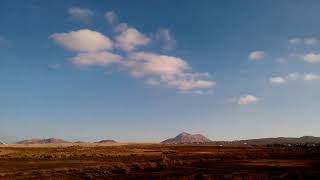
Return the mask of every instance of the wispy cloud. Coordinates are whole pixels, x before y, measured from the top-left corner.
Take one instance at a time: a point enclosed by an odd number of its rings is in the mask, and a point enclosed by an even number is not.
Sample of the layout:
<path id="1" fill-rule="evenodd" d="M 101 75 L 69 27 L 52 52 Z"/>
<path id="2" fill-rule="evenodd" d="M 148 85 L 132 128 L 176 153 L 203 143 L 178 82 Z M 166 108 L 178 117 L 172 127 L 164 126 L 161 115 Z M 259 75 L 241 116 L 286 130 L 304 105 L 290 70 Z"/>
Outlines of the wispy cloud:
<path id="1" fill-rule="evenodd" d="M 86 23 L 90 23 L 91 21 L 92 16 L 94 15 L 93 11 L 92 11 L 89 9 L 82 8 L 78 7 L 72 7 L 68 9 L 68 13 L 71 19 L 73 20 L 82 22 Z"/>
<path id="2" fill-rule="evenodd" d="M 56 70 L 61 68 L 61 64 L 56 63 L 54 64 L 48 64 L 48 68 L 52 70 Z"/>
<path id="3" fill-rule="evenodd" d="M 238 101 L 238 104 L 241 105 L 246 105 L 255 104 L 259 102 L 259 98 L 255 97 L 257 96 L 249 95 L 245 95 L 241 97 L 240 97 Z"/>
<path id="4" fill-rule="evenodd" d="M 287 83 L 287 79 L 282 77 L 271 77 L 270 79 L 270 83 L 273 84 L 283 84 Z"/>
<path id="5" fill-rule="evenodd" d="M 296 72 L 292 73 L 291 73 L 286 76 L 285 77 L 286 80 L 292 80 L 290 81 L 295 80 L 296 80 L 302 75 L 300 73 Z"/>
<path id="6" fill-rule="evenodd" d="M 311 81 L 320 80 L 320 76 L 319 74 L 309 73 L 300 73 L 296 72 L 283 76 L 278 76 L 269 78 L 270 84 L 277 85 L 282 85 L 288 83 L 290 81 L 302 80 L 305 81 Z"/>
<path id="7" fill-rule="evenodd" d="M 303 77 L 303 78 L 305 81 L 309 81 L 320 80 L 320 75 L 311 73 L 307 73 L 309 74 L 305 74 Z"/>
<path id="8" fill-rule="evenodd" d="M 109 11 L 105 13 L 104 16 L 109 23 L 109 24 L 113 25 L 118 24 L 118 18 L 117 14 L 113 11 Z"/>
<path id="9" fill-rule="evenodd" d="M 305 38 L 304 41 L 305 44 L 308 45 L 314 45 L 318 44 L 319 40 L 316 38 Z"/>
<path id="10" fill-rule="evenodd" d="M 163 50 L 169 51 L 170 50 L 174 50 L 176 46 L 176 41 L 173 36 L 169 30 L 170 29 L 163 28 L 159 28 L 155 35 L 155 39 L 161 42 L 163 46 Z"/>
<path id="11" fill-rule="evenodd" d="M 9 45 L 9 40 L 5 37 L 0 35 L 0 47 L 4 47 Z"/>
<path id="12" fill-rule="evenodd" d="M 263 51 L 254 51 L 250 53 L 248 57 L 249 59 L 249 60 L 253 61 L 257 61 L 261 60 L 265 58 L 267 54 Z"/>
<path id="13" fill-rule="evenodd" d="M 295 38 L 290 39 L 289 38 L 288 43 L 292 45 L 297 45 L 302 44 L 310 46 L 315 45 L 319 43 L 319 39 L 318 39 L 314 37 L 310 37 L 302 38 L 297 37 Z"/>
<path id="14" fill-rule="evenodd" d="M 102 52 L 96 52 L 80 53 L 71 59 L 74 64 L 79 65 L 107 65 L 116 63 L 120 63 L 120 62 L 122 59 L 123 58 L 119 55 L 105 51 L 100 51 Z"/>
<path id="15" fill-rule="evenodd" d="M 289 39 L 288 42 L 289 44 L 293 45 L 300 44 L 302 40 L 299 38 L 291 38 L 293 39 Z"/>
<path id="16" fill-rule="evenodd" d="M 282 65 L 288 64 L 288 60 L 285 58 L 276 58 L 276 62 L 280 64 L 284 64 Z"/>

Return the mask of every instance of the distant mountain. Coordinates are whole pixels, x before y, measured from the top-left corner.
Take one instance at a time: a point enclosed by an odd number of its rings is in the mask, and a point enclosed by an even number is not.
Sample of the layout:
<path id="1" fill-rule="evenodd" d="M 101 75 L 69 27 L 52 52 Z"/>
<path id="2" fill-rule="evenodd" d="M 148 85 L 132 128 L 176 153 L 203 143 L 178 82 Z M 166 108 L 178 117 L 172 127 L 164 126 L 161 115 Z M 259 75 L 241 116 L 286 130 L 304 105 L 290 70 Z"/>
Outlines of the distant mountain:
<path id="1" fill-rule="evenodd" d="M 0 145 L 5 145 L 7 144 L 0 141 Z"/>
<path id="2" fill-rule="evenodd" d="M 15 143 L 18 144 L 53 144 L 66 143 L 70 143 L 61 139 L 50 138 L 48 139 L 33 139 L 25 140 Z"/>
<path id="3" fill-rule="evenodd" d="M 217 141 L 211 142 L 214 144 L 224 144 L 239 145 L 244 144 L 251 145 L 255 145 L 280 144 L 316 144 L 320 143 L 320 137 L 308 136 L 304 136 L 302 137 L 295 138 L 293 137 L 283 137 L 269 138 L 251 139 L 246 140 L 230 141 Z"/>
<path id="4" fill-rule="evenodd" d="M 102 140 L 97 142 L 95 143 L 118 143 L 114 140 Z"/>
<path id="5" fill-rule="evenodd" d="M 211 140 L 204 136 L 200 134 L 191 134 L 184 132 L 180 134 L 173 138 L 168 139 L 160 143 L 165 144 L 184 144 L 201 143 L 207 143 L 211 142 Z"/>

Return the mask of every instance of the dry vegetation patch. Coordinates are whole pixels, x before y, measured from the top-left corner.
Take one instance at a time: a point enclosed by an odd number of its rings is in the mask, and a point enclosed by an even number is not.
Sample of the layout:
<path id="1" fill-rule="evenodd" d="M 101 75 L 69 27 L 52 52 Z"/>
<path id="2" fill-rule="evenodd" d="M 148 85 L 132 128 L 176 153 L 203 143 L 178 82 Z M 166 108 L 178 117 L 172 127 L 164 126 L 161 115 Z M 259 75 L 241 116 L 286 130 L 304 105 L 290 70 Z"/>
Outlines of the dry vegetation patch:
<path id="1" fill-rule="evenodd" d="M 256 147 L 227 147 L 196 145 L 159 145 L 143 144 L 99 146 L 93 146 L 86 144 L 82 145 L 78 145 L 48 146 L 18 146 L 0 147 L 0 178 L 3 179 L 62 179 L 103 179 L 107 178 L 112 179 L 164 179 L 168 178 L 189 179 L 211 179 L 222 178 L 226 179 L 249 178 L 281 178 L 285 179 L 289 177 L 319 178 L 320 174 L 318 170 L 320 167 L 320 150 L 316 148 L 302 148 L 294 147 L 290 148 L 258 146 Z"/>

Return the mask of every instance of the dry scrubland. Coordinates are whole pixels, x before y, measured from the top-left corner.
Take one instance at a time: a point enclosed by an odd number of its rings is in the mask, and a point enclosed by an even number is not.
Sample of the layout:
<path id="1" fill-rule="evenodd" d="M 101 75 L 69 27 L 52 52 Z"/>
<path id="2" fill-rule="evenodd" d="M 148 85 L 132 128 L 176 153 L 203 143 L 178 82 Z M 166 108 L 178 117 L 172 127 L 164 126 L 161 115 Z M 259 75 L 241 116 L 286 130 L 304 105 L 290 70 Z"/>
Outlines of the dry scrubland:
<path id="1" fill-rule="evenodd" d="M 171 145 L 149 144 L 123 144 L 103 145 L 83 144 L 79 145 L 73 144 L 63 144 L 58 145 L 20 145 L 0 146 L 0 179 L 320 179 L 320 151 L 319 147 L 271 147 L 261 146 L 253 147 L 249 146 L 237 147 L 224 147 L 204 145 Z"/>

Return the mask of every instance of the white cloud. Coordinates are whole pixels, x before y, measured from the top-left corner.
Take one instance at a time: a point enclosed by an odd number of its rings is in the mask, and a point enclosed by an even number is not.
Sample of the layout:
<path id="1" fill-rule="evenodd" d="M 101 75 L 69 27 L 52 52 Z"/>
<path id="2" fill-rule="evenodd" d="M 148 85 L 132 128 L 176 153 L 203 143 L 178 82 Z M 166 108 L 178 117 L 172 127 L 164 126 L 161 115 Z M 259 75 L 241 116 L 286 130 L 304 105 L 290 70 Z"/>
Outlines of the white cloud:
<path id="1" fill-rule="evenodd" d="M 283 84 L 287 83 L 287 80 L 285 78 L 281 77 L 273 77 L 271 78 L 270 79 L 270 83 L 273 84 Z"/>
<path id="2" fill-rule="evenodd" d="M 293 81 L 298 80 L 301 76 L 301 74 L 297 72 L 293 72 L 295 73 L 291 73 L 283 77 L 279 76 L 275 77 L 271 77 L 269 80 L 271 84 L 281 85 L 285 84 L 289 81 Z"/>
<path id="3" fill-rule="evenodd" d="M 260 99 L 255 96 L 251 95 L 246 95 L 241 97 L 240 97 L 238 101 L 238 104 L 241 105 L 248 105 L 258 103 L 259 100 Z"/>
<path id="4" fill-rule="evenodd" d="M 248 57 L 250 59 L 248 60 L 257 61 L 264 59 L 266 55 L 267 54 L 263 51 L 254 51 L 250 53 Z"/>
<path id="5" fill-rule="evenodd" d="M 282 77 L 281 76 L 275 77 L 270 78 L 270 83 L 273 84 L 277 84 L 282 85 L 280 84 L 285 84 L 289 81 L 303 80 L 306 81 L 320 80 L 320 75 L 312 73 L 302 73 L 294 72 Z"/>
<path id="6" fill-rule="evenodd" d="M 150 85 L 163 85 L 169 87 L 175 88 L 181 91 L 190 91 L 202 89 L 207 89 L 212 88 L 216 84 L 214 81 L 208 80 L 210 74 L 206 73 L 197 73 L 191 72 L 190 66 L 183 59 L 175 57 L 151 53 L 141 52 L 129 54 L 129 60 L 124 65 L 129 68 L 129 70 L 134 77 L 141 78 L 147 77 L 146 82 Z"/>
<path id="7" fill-rule="evenodd" d="M 319 63 L 320 61 L 320 54 L 310 53 L 307 54 L 303 56 L 303 60 L 307 62 L 312 64 Z"/>
<path id="8" fill-rule="evenodd" d="M 314 38 L 305 38 L 304 41 L 305 44 L 308 45 L 315 45 L 320 41 L 318 39 Z"/>
<path id="9" fill-rule="evenodd" d="M 205 76 L 197 76 L 200 74 L 196 73 L 182 73 L 184 74 L 180 74 L 173 76 L 165 76 L 161 77 L 161 80 L 168 84 L 168 86 L 179 89 L 179 90 L 184 91 L 197 90 L 202 89 L 206 89 L 211 88 L 217 84 L 213 81 L 207 80 L 207 77 Z"/>
<path id="10" fill-rule="evenodd" d="M 104 16 L 109 23 L 109 24 L 113 25 L 118 23 L 118 18 L 117 14 L 113 11 L 109 11 L 105 13 Z"/>
<path id="11" fill-rule="evenodd" d="M 53 40 L 63 47 L 67 49 L 76 51 L 81 52 L 96 52 L 98 51 L 112 49 L 112 42 L 109 38 L 98 32 L 86 29 L 82 29 L 77 31 L 72 31 L 68 33 L 56 33 L 50 36 Z"/>
<path id="12" fill-rule="evenodd" d="M 296 80 L 300 77 L 300 73 L 296 72 L 292 73 L 291 73 L 286 76 L 286 79 L 289 80 Z"/>
<path id="13" fill-rule="evenodd" d="M 292 45 L 297 45 L 301 44 L 308 45 L 308 46 L 315 45 L 319 43 L 319 39 L 318 39 L 314 37 L 309 37 L 305 38 L 293 38 L 288 40 L 288 43 Z"/>
<path id="14" fill-rule="evenodd" d="M 116 54 L 111 53 L 106 51 L 101 51 L 103 52 L 96 52 L 80 53 L 74 57 L 72 58 L 72 62 L 77 65 L 106 65 L 114 63 L 118 63 L 121 61 L 122 57 Z"/>
<path id="15" fill-rule="evenodd" d="M 120 33 L 116 38 L 116 46 L 121 49 L 128 52 L 135 50 L 138 47 L 147 45 L 150 41 L 150 39 L 142 33 L 140 32 L 136 29 L 132 27 L 129 27 L 125 24 L 120 24 L 117 28 L 117 29 Z"/>
<path id="16" fill-rule="evenodd" d="M 176 41 L 169 30 L 165 28 L 159 28 L 158 31 L 157 31 L 155 36 L 156 40 L 161 41 L 163 44 L 163 49 L 166 50 L 172 50 L 174 49 L 176 45 Z"/>
<path id="17" fill-rule="evenodd" d="M 293 45 L 300 44 L 301 43 L 301 39 L 299 38 L 291 38 L 293 39 L 289 39 L 288 42 Z"/>
<path id="18" fill-rule="evenodd" d="M 320 80 L 320 75 L 311 73 L 307 73 L 309 74 L 305 74 L 303 78 L 304 78 L 305 81 L 307 81 Z"/>
<path id="19" fill-rule="evenodd" d="M 91 20 L 91 18 L 94 14 L 91 10 L 83 8 L 75 7 L 71 7 L 73 8 L 69 8 L 68 12 L 70 16 L 71 19 L 84 22 L 87 23 L 89 23 Z"/>
<path id="20" fill-rule="evenodd" d="M 172 75 L 179 74 L 189 69 L 190 68 L 188 64 L 183 60 L 179 58 L 170 56 L 162 55 L 160 55 L 152 53 L 139 52 L 137 53 L 130 54 L 130 59 L 132 60 L 130 66 L 134 67 L 133 69 L 139 74 L 144 75 L 148 74 L 155 75 Z"/>
<path id="21" fill-rule="evenodd" d="M 86 66 L 94 65 L 99 66 L 103 66 L 111 64 L 115 64 L 127 71 L 133 76 L 141 79 L 151 86 L 159 86 L 172 88 L 182 92 L 198 94 L 206 94 L 210 93 L 212 88 L 216 85 L 215 81 L 211 80 L 208 73 L 193 72 L 189 64 L 182 58 L 165 55 L 161 55 L 150 52 L 132 52 L 141 47 L 146 46 L 151 42 L 150 38 L 137 30 L 136 28 L 132 27 L 125 23 L 118 23 L 118 16 L 112 11 L 106 12 L 105 17 L 110 24 L 117 35 L 114 37 L 115 41 L 115 46 L 113 43 L 108 37 L 98 32 L 86 29 L 82 29 L 77 31 L 73 31 L 66 33 L 55 33 L 50 36 L 54 41 L 64 48 L 78 52 L 71 60 L 75 65 Z M 175 41 L 168 29 L 161 28 L 156 34 L 158 40 L 163 41 L 165 50 L 169 50 L 175 47 Z M 113 46 L 124 51 L 126 58 L 111 52 Z"/>

